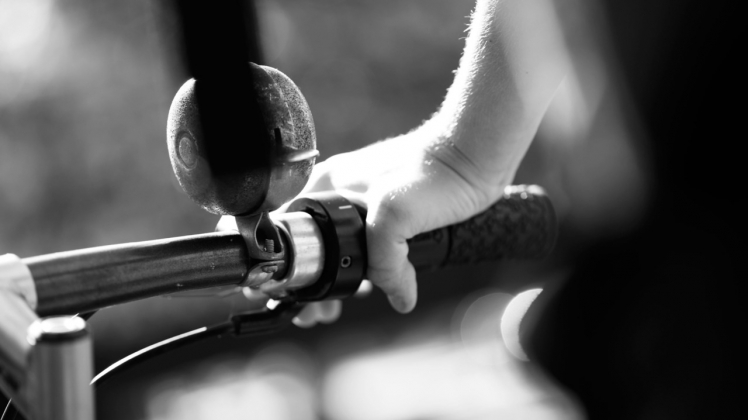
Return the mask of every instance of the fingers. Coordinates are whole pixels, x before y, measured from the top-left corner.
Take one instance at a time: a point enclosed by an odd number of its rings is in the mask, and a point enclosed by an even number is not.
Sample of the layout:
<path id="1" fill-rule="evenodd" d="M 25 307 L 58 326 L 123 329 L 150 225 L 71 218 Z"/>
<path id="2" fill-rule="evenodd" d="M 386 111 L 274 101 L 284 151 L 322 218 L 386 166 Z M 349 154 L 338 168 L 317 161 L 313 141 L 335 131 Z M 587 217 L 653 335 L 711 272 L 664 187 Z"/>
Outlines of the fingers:
<path id="1" fill-rule="evenodd" d="M 411 312 L 416 304 L 417 294 L 415 269 L 409 261 L 407 239 L 418 232 L 420 220 L 416 217 L 418 206 L 412 199 L 403 199 L 400 193 L 398 199 L 392 200 L 389 192 L 400 191 L 404 181 L 409 185 L 420 176 L 420 172 L 408 166 L 406 171 L 392 171 L 401 166 L 393 163 L 393 155 L 384 150 L 391 142 L 384 142 L 357 152 L 335 156 L 322 163 L 316 165 L 310 178 L 302 193 L 334 190 L 356 205 L 368 208 L 366 230 L 369 261 L 366 277 L 387 294 L 391 304 L 396 311 L 403 313 Z M 300 326 L 311 326 L 318 322 L 323 308 L 332 310 L 332 306 L 319 307 L 311 305 L 293 321 Z M 400 153 L 394 155 L 403 157 L 407 154 Z M 380 161 L 379 165 L 372 164 Z"/>
<path id="2" fill-rule="evenodd" d="M 414 309 L 417 298 L 417 289 L 415 269 L 408 259 L 407 231 L 397 202 L 390 204 L 385 200 L 369 209 L 366 229 L 368 253 L 369 257 L 367 276 L 370 281 L 379 287 L 386 293 L 393 308 L 400 313 L 408 313 Z"/>
<path id="3" fill-rule="evenodd" d="M 383 194 L 369 195 L 350 190 L 340 189 L 337 192 L 356 205 L 367 208 L 366 232 L 368 260 L 367 279 L 380 288 L 386 293 L 393 308 L 400 313 L 407 313 L 412 311 L 415 306 L 417 298 L 417 290 L 415 269 L 407 258 L 408 252 L 407 240 L 410 236 L 410 225 L 405 221 L 412 220 L 407 210 L 410 206 L 407 200 L 401 199 L 380 198 Z M 391 197 L 388 193 L 384 197 Z"/>
<path id="4" fill-rule="evenodd" d="M 323 323 L 327 324 L 335 322 L 339 318 L 342 311 L 342 304 L 340 300 L 334 300 L 330 301 L 314 302 L 305 306 L 303 310 L 293 319 L 293 323 L 297 326 L 304 328 L 308 328 L 312 327 L 318 323 Z"/>

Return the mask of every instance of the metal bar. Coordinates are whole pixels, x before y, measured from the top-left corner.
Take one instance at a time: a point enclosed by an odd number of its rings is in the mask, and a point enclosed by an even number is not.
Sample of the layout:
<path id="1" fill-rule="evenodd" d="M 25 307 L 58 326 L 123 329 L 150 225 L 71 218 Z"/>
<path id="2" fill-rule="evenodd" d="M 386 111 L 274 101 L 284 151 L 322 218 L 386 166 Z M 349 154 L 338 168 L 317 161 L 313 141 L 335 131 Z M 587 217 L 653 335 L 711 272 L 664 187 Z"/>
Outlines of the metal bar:
<path id="1" fill-rule="evenodd" d="M 30 360 L 28 398 L 30 403 L 31 418 L 35 420 L 93 420 L 95 416 L 94 403 L 94 390 L 89 384 L 93 375 L 92 348 L 90 335 L 87 330 L 85 321 L 79 317 L 53 317 L 37 321 L 28 328 L 29 339 L 33 344 Z"/>
<path id="2" fill-rule="evenodd" d="M 0 290 L 0 391 L 13 400 L 13 404 L 23 413 L 28 413 L 28 402 L 24 397 L 27 378 L 26 373 L 28 369 L 28 358 L 31 351 L 31 346 L 27 340 L 27 328 L 38 319 L 23 298 L 9 291 Z"/>
<path id="3" fill-rule="evenodd" d="M 251 262 L 243 239 L 237 232 L 215 232 L 206 234 L 77 250 L 27 258 L 23 259 L 34 278 L 38 299 L 37 313 L 42 316 L 80 313 L 130 301 L 187 290 L 238 284 L 244 280 Z"/>
<path id="4" fill-rule="evenodd" d="M 13 254 L 0 255 L 0 291 L 10 292 L 23 298 L 26 302 L 31 310 L 35 310 L 37 305 L 36 289 L 33 278 L 28 268 L 19 257 Z"/>

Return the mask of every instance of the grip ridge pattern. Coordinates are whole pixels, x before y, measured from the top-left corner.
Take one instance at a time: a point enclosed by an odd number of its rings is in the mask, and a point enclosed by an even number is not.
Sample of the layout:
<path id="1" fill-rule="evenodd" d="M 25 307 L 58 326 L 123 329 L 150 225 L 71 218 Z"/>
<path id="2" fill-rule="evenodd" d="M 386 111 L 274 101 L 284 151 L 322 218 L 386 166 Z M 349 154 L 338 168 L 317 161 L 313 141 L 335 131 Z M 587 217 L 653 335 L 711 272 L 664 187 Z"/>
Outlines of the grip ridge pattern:
<path id="1" fill-rule="evenodd" d="M 538 259 L 548 255 L 555 243 L 557 229 L 555 212 L 550 200 L 541 187 L 531 185 L 519 185 L 506 188 L 503 197 L 482 213 L 466 221 L 449 227 L 451 242 L 445 265 L 470 264 L 487 260 L 526 259 Z"/>

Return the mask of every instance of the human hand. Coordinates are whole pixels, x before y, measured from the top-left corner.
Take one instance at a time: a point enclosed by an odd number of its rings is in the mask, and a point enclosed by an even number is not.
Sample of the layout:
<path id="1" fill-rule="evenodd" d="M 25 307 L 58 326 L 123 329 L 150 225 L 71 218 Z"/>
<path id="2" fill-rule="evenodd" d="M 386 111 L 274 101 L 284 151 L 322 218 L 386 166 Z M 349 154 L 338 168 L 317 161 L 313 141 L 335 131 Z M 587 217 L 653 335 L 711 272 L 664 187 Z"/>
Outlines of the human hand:
<path id="1" fill-rule="evenodd" d="M 334 190 L 367 210 L 366 233 L 369 262 L 366 277 L 387 294 L 393 307 L 400 312 L 409 312 L 415 306 L 417 293 L 415 270 L 409 261 L 407 240 L 420 233 L 463 221 L 484 210 L 498 199 L 513 176 L 512 167 L 504 172 L 479 169 L 479 162 L 461 151 L 459 147 L 447 138 L 432 135 L 434 131 L 427 124 L 411 133 L 375 144 L 360 150 L 335 156 L 317 165 L 303 193 Z"/>
<path id="2" fill-rule="evenodd" d="M 484 210 L 496 200 L 511 181 L 565 72 L 566 63 L 565 50 L 550 0 L 537 2 L 478 0 L 473 14 L 464 52 L 454 81 L 439 111 L 419 128 L 409 133 L 353 152 L 337 155 L 316 166 L 303 192 L 334 190 L 367 210 L 366 230 L 368 253 L 367 278 L 384 291 L 397 311 L 407 313 L 415 307 L 417 296 L 415 269 L 408 259 L 408 239 L 420 233 L 461 222 Z M 337 318 L 339 304 L 327 304 L 326 310 L 310 304 L 306 314 L 317 312 L 327 320 Z"/>
<path id="3" fill-rule="evenodd" d="M 463 221 L 487 208 L 499 197 L 513 176 L 513 172 L 502 173 L 476 169 L 478 164 L 459 149 L 457 145 L 444 138 L 430 136 L 430 128 L 426 125 L 420 129 L 396 138 L 377 143 L 360 150 L 335 156 L 316 166 L 308 183 L 302 193 L 334 190 L 367 210 L 366 231 L 369 264 L 365 275 L 373 283 L 384 290 L 396 310 L 404 313 L 412 310 L 417 301 L 415 269 L 409 261 L 407 240 L 420 233 Z M 324 302 L 308 305 L 295 322 L 299 326 L 310 326 L 317 322 L 332 322 L 340 315 L 340 302 Z M 225 229 L 230 218 L 225 218 L 219 227 Z"/>
<path id="4" fill-rule="evenodd" d="M 316 166 L 304 192 L 334 190 L 367 209 L 366 232 L 368 251 L 367 278 L 384 291 L 397 312 L 407 313 L 415 307 L 417 296 L 415 269 L 409 261 L 407 240 L 418 234 L 463 221 L 484 210 L 496 200 L 511 181 L 568 66 L 566 51 L 551 0 L 537 2 L 478 0 L 472 18 L 464 52 L 454 80 L 439 111 L 419 128 L 407 134 L 353 152 L 335 156 Z"/>

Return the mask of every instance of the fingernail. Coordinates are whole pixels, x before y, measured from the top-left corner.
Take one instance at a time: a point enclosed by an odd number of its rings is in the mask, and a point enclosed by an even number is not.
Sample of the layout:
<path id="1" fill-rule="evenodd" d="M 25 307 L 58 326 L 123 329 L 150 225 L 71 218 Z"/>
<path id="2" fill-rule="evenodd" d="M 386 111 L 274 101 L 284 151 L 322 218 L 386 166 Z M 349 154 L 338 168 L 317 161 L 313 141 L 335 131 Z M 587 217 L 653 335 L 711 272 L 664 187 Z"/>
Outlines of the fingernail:
<path id="1" fill-rule="evenodd" d="M 397 296 L 389 296 L 388 298 L 390 303 L 395 310 L 400 313 L 404 314 L 410 312 L 409 305 L 401 298 Z"/>
<path id="2" fill-rule="evenodd" d="M 298 327 L 306 329 L 314 327 L 317 323 L 314 321 L 304 320 L 298 317 L 294 317 L 291 322 Z"/>

